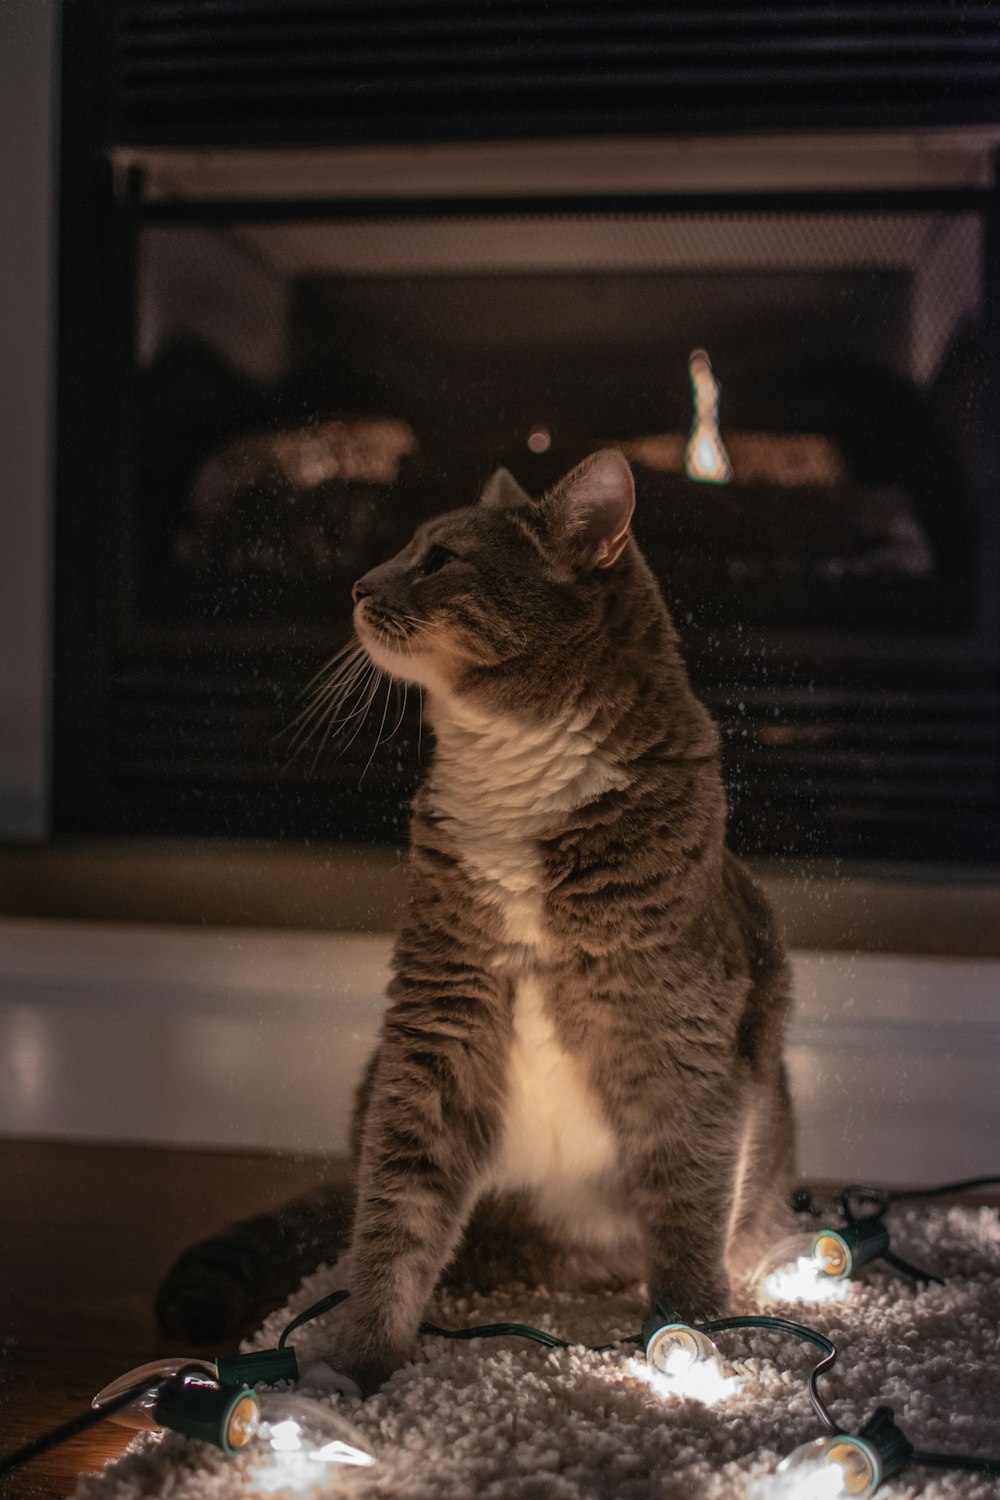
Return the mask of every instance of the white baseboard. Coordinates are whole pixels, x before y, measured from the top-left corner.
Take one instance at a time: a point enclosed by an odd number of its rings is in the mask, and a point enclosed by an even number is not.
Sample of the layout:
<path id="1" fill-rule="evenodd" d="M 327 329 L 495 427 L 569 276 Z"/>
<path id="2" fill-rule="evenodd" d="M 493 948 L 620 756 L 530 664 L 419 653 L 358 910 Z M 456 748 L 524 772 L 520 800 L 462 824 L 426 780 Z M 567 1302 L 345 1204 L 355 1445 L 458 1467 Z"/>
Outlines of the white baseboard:
<path id="1" fill-rule="evenodd" d="M 0 922 L 0 1136 L 232 1147 L 329 1154 L 344 1152 L 355 1083 L 374 1042 L 383 1002 L 390 939 L 378 936 L 9 920 Z M 924 1182 L 1000 1170 L 1000 960 L 799 952 L 792 954 L 798 1007 L 788 1044 L 804 1177 Z"/>

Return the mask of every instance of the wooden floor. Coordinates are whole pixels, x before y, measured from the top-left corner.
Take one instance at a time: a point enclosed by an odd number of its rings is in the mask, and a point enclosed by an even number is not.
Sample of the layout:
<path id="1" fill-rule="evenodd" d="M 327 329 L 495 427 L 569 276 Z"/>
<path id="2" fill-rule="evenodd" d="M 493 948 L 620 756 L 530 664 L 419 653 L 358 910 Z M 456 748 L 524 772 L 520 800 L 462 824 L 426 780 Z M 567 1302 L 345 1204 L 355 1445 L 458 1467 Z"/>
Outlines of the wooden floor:
<path id="1" fill-rule="evenodd" d="M 321 1182 L 344 1178 L 345 1163 L 271 1155 L 0 1141 L 0 1456 L 86 1409 L 93 1394 L 115 1376 L 162 1353 L 197 1352 L 161 1340 L 152 1319 L 153 1295 L 161 1275 L 182 1248 L 231 1220 L 262 1211 Z M 123 1449 L 129 1436 L 107 1423 L 0 1481 L 3 1500 L 62 1500 L 73 1492 L 78 1474 L 100 1466 Z"/>

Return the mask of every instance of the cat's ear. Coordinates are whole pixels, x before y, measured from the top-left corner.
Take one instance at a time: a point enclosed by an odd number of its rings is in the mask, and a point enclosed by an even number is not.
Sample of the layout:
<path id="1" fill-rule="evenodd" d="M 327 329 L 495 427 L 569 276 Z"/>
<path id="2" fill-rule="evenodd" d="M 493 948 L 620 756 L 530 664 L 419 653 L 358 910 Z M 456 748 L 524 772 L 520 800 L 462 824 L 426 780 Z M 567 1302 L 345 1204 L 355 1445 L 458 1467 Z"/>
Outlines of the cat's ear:
<path id="1" fill-rule="evenodd" d="M 628 462 L 617 449 L 607 448 L 591 455 L 563 478 L 542 502 L 553 540 L 567 561 L 579 568 L 608 568 L 616 562 L 627 544 L 635 500 L 634 482 Z"/>
<path id="2" fill-rule="evenodd" d="M 500 467 L 487 479 L 480 496 L 480 505 L 491 508 L 501 508 L 532 503 L 530 498 L 506 467 Z"/>

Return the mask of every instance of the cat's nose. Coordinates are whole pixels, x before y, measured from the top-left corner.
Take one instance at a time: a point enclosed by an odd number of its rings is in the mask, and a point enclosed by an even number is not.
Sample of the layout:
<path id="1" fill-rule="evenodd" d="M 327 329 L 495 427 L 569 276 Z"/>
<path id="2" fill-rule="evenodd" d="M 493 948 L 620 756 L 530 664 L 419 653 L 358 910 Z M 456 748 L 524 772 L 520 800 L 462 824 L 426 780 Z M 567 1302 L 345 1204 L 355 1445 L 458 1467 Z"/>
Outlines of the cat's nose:
<path id="1" fill-rule="evenodd" d="M 363 598 L 371 595 L 372 590 L 368 585 L 364 577 L 353 584 L 352 591 L 352 600 L 356 604 Z"/>

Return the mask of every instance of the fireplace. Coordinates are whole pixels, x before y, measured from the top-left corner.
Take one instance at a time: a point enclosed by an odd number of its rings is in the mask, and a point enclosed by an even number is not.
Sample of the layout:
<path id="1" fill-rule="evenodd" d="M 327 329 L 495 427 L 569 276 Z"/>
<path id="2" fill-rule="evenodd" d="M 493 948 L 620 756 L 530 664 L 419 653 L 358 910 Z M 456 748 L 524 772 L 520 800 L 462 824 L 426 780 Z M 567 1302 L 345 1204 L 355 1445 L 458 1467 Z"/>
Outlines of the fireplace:
<path id="1" fill-rule="evenodd" d="M 398 548 L 423 516 L 467 502 L 501 462 L 536 494 L 597 445 L 621 444 L 637 476 L 637 536 L 663 584 L 700 691 L 723 726 L 734 845 L 750 856 L 973 862 L 996 858 L 1000 753 L 998 690 L 997 209 L 990 130 L 610 139 L 583 142 L 265 147 L 203 149 L 175 141 L 111 141 L 90 191 L 102 196 L 100 289 L 113 334 L 96 353 L 104 387 L 72 390 L 88 374 L 80 323 L 64 336 L 64 425 L 72 454 L 95 461 L 82 505 L 78 468 L 62 477 L 59 566 L 65 583 L 57 691 L 56 814 L 60 832 L 191 833 L 392 842 L 400 837 L 424 746 L 415 704 L 385 698 L 341 734 L 296 735 L 306 684 L 348 636 L 351 581 Z M 689 354 L 705 347 L 721 386 L 720 425 L 732 472 L 725 484 L 691 478 L 684 458 L 693 419 Z"/>

